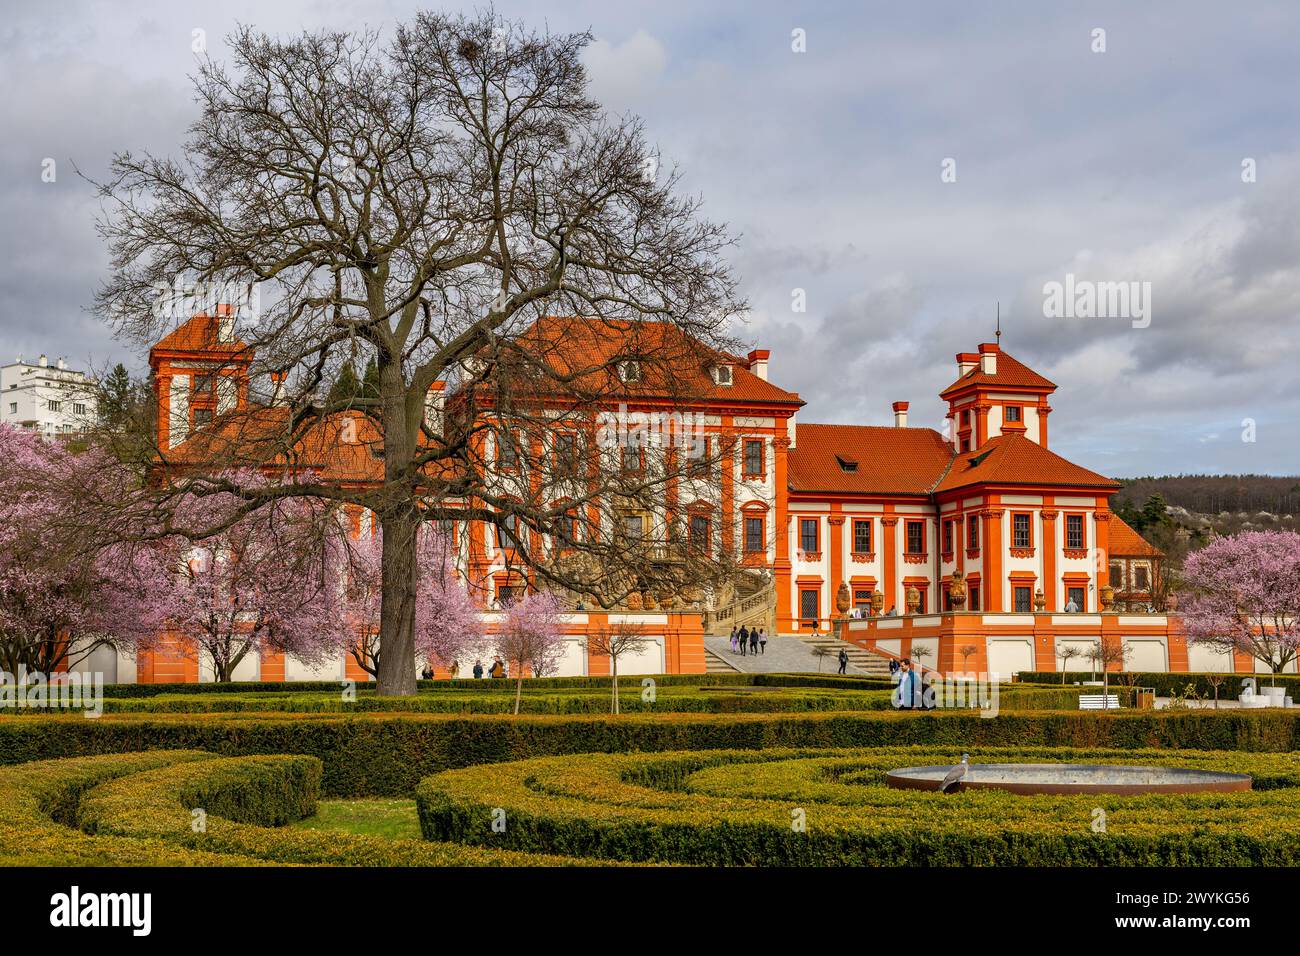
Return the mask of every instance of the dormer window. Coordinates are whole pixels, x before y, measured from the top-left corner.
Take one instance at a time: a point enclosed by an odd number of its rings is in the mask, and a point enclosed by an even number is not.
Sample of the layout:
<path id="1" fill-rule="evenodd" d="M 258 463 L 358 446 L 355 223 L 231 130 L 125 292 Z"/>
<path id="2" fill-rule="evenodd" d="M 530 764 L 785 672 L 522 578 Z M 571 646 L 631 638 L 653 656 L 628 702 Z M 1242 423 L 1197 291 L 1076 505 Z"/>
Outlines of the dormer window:
<path id="1" fill-rule="evenodd" d="M 732 366 L 724 364 L 713 365 L 713 377 L 715 384 L 722 386 L 731 386 L 733 383 L 733 371 Z"/>
<path id="2" fill-rule="evenodd" d="M 1010 422 L 1021 422 L 1021 407 L 1017 405 L 1009 405 L 1005 407 L 1005 421 Z"/>
<path id="3" fill-rule="evenodd" d="M 639 363 L 634 360 L 624 360 L 617 363 L 616 368 L 618 376 L 621 382 L 628 383 L 635 383 L 641 381 L 641 369 Z"/>
<path id="4" fill-rule="evenodd" d="M 836 459 L 842 471 L 846 473 L 855 473 L 858 469 L 858 462 L 852 459 L 848 459 L 837 455 Z"/>

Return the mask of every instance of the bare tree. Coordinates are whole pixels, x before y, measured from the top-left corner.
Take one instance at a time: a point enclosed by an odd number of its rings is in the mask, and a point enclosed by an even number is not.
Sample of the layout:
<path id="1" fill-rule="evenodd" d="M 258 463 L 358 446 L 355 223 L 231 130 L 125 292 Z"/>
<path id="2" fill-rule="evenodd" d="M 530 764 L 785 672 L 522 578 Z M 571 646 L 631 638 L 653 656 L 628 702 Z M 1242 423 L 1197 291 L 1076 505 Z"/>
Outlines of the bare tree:
<path id="1" fill-rule="evenodd" d="M 166 494 L 237 493 L 251 511 L 283 495 L 312 496 L 373 511 L 383 529 L 380 694 L 414 694 L 416 534 L 420 520 L 489 521 L 526 577 L 612 604 L 634 590 L 681 587 L 706 578 L 701 560 L 660 561 L 622 518 L 637 511 L 663 515 L 646 535 L 671 543 L 674 517 L 663 513 L 662 490 L 686 462 L 672 450 L 632 468 L 625 450 L 616 468 L 595 453 L 593 411 L 632 391 L 684 406 L 728 347 L 726 324 L 744 309 L 722 254 L 733 240 L 724 227 L 699 218 L 699 199 L 678 197 L 678 173 L 662 169 L 636 118 L 610 120 L 589 97 L 580 55 L 591 35 L 536 33 L 489 10 L 470 17 L 420 13 L 385 42 L 375 33 L 321 32 L 280 40 L 243 27 L 229 39 L 233 68 L 205 60 L 195 80 L 200 109 L 181 161 L 121 152 L 100 192 L 106 209 L 99 227 L 111 250 L 113 273 L 98 294 L 98 309 L 122 336 L 151 343 L 173 323 L 174 289 L 252 289 L 229 358 L 271 378 L 278 416 L 242 399 L 210 425 L 204 463 L 158 450 Z M 343 411 L 368 423 L 363 440 L 383 468 L 374 482 L 331 481 L 311 469 L 311 431 Z M 295 480 L 248 489 L 228 478 L 232 464 L 267 464 L 298 472 Z M 578 438 L 563 467 L 542 434 L 567 423 Z M 333 388 L 344 366 L 374 365 L 357 388 Z M 618 343 L 613 351 L 587 351 L 582 335 Z M 582 315 L 586 325 L 548 318 Z"/>
<path id="2" fill-rule="evenodd" d="M 1100 640 L 1087 651 L 1086 655 L 1094 667 L 1094 674 L 1099 669 L 1103 676 L 1103 708 L 1108 707 L 1109 674 L 1112 665 L 1122 668 L 1131 652 L 1131 646 L 1128 642 L 1110 643 Z"/>
<path id="3" fill-rule="evenodd" d="M 612 685 L 611 713 L 617 715 L 621 713 L 618 680 L 618 662 L 624 655 L 641 653 L 648 645 L 650 641 L 640 630 L 637 625 L 626 622 L 617 622 L 609 625 L 603 629 L 588 635 L 585 639 L 584 643 L 588 653 L 607 656 L 610 662 Z"/>
<path id="4" fill-rule="evenodd" d="M 1085 656 L 1085 651 L 1076 645 L 1072 644 L 1062 644 L 1057 651 L 1057 656 L 1061 662 L 1061 681 L 1064 686 L 1066 678 L 1065 676 L 1068 664 L 1073 659 Z"/>
<path id="5" fill-rule="evenodd" d="M 963 659 L 963 670 L 969 674 L 969 662 L 970 658 L 978 653 L 978 648 L 974 645 L 964 645 L 958 649 Z"/>

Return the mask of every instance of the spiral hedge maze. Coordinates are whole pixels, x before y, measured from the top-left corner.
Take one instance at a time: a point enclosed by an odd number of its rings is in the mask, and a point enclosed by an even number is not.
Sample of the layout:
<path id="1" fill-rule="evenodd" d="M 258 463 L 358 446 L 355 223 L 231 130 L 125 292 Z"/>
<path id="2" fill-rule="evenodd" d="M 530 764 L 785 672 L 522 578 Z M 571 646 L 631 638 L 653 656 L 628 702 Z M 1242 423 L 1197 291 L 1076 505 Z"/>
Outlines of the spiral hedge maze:
<path id="1" fill-rule="evenodd" d="M 542 758 L 445 772 L 425 779 L 416 790 L 421 827 L 426 839 L 609 860 L 716 865 L 846 866 L 851 865 L 1164 865 L 1295 865 L 1300 862 L 1300 755 L 1053 748 L 987 749 L 975 755 L 980 762 L 1146 763 L 1251 774 L 1254 792 L 1145 796 L 1022 796 L 996 791 L 970 791 L 952 795 L 885 788 L 884 773 L 898 766 L 953 763 L 960 755 L 950 748 L 923 747 L 852 750 L 722 751 Z"/>

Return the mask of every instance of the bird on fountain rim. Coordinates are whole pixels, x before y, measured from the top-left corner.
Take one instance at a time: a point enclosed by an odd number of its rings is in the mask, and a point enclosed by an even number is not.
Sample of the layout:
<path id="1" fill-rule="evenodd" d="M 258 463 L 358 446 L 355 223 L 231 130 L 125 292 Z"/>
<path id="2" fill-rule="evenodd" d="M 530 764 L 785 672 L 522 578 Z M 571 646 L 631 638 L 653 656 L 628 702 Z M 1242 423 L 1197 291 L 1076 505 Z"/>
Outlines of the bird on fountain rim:
<path id="1" fill-rule="evenodd" d="M 969 769 L 969 753 L 963 753 L 960 763 L 951 768 L 944 778 L 939 789 L 943 793 L 955 792 L 966 777 Z"/>

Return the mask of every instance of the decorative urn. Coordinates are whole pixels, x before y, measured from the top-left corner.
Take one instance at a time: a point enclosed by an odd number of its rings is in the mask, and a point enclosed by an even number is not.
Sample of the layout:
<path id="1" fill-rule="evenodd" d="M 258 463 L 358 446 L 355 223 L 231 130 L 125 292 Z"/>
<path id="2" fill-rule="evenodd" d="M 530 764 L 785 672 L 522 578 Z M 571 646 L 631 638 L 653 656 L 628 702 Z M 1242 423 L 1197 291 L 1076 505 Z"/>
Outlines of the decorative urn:
<path id="1" fill-rule="evenodd" d="M 905 600 L 906 612 L 909 614 L 914 614 L 918 612 L 920 604 L 920 591 L 914 586 L 908 586 L 905 592 Z"/>
<path id="2" fill-rule="evenodd" d="M 873 615 L 879 616 L 883 610 L 884 604 L 884 595 L 880 590 L 874 590 L 871 596 L 871 607 Z"/>
<path id="3" fill-rule="evenodd" d="M 1040 588 L 1035 590 L 1034 599 L 1034 610 L 1040 612 L 1045 610 L 1046 603 L 1044 591 Z"/>
<path id="4" fill-rule="evenodd" d="M 837 611 L 841 615 L 846 615 L 850 607 L 851 598 L 847 584 L 841 582 L 837 591 L 835 601 Z"/>
<path id="5" fill-rule="evenodd" d="M 962 571 L 959 569 L 952 572 L 949 590 L 949 601 L 953 610 L 963 610 L 967 599 L 967 588 Z"/>

